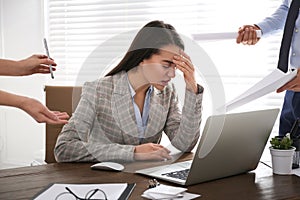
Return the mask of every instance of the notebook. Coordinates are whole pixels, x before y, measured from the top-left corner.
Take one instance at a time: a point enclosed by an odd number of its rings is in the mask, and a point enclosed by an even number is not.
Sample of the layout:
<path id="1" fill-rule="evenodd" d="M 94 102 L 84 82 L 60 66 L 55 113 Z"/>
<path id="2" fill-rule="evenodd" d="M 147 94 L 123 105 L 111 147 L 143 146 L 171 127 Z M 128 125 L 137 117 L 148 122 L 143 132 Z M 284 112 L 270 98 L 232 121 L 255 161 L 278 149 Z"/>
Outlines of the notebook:
<path id="1" fill-rule="evenodd" d="M 279 109 L 266 109 L 268 110 L 263 110 L 239 113 L 226 114 L 210 116 L 207 120 L 193 160 L 189 161 L 179 162 L 168 165 L 137 170 L 136 173 L 145 175 L 168 181 L 182 185 L 190 185 L 217 179 L 239 174 L 254 170 L 258 164 L 273 127 L 279 111 Z"/>

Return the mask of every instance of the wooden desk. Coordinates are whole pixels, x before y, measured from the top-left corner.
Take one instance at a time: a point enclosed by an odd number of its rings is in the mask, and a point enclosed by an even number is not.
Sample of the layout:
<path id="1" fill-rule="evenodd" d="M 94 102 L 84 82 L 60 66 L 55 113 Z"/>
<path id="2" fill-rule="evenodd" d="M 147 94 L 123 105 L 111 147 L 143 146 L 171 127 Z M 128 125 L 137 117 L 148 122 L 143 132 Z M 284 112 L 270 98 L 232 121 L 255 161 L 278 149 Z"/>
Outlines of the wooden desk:
<path id="1" fill-rule="evenodd" d="M 117 183 L 126 182 L 130 183 L 135 182 L 136 186 L 132 194 L 130 199 L 142 199 L 141 195 L 147 188 L 149 178 L 145 176 L 124 172 L 95 171 L 90 169 L 90 163 L 56 163 L 52 164 L 30 167 L 26 167 L 3 170 L 0 171 L 0 199 L 7 200 L 11 199 L 15 200 L 20 199 L 31 199 L 37 193 L 51 183 Z M 245 174 L 239 175 L 187 187 L 188 191 L 202 195 L 201 199 L 215 200 L 226 199 L 234 200 L 236 199 L 241 200 L 252 199 L 250 200 L 262 199 L 271 200 L 280 199 L 293 200 L 300 199 L 300 178 L 294 175 L 286 176 L 273 175 L 271 169 L 260 163 L 258 168 L 252 172 Z M 131 168 L 133 164 L 128 164 L 125 169 Z M 170 184 L 161 180 L 160 183 Z M 188 159 L 190 157 L 184 157 L 182 160 Z"/>

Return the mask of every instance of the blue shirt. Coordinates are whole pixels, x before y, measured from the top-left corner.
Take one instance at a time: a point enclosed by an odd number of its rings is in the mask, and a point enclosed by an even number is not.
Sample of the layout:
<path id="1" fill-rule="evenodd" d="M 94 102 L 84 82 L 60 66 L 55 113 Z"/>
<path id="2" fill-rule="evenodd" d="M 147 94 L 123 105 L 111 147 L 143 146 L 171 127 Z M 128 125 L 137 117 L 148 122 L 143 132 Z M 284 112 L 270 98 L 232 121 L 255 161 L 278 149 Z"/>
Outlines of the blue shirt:
<path id="1" fill-rule="evenodd" d="M 285 24 L 286 19 L 291 2 L 291 0 L 283 0 L 283 2 L 277 10 L 269 17 L 265 18 L 262 22 L 256 24 L 261 28 L 264 37 L 265 36 L 268 35 L 274 31 L 283 29 Z M 300 19 L 299 14 L 295 24 L 294 32 L 291 45 L 290 60 L 290 65 L 293 67 L 300 68 Z"/>
<path id="2" fill-rule="evenodd" d="M 142 115 L 136 103 L 135 104 L 134 97 L 136 93 L 132 86 L 131 85 L 128 79 L 128 75 L 127 77 L 128 83 L 132 99 L 136 120 L 137 125 L 139 133 L 140 142 L 142 142 L 142 140 L 144 137 L 144 133 L 147 126 L 148 119 L 149 115 L 150 105 L 150 100 L 151 94 L 153 91 L 153 86 L 150 86 L 147 91 L 146 94 L 146 95 L 143 108 L 143 112 Z"/>

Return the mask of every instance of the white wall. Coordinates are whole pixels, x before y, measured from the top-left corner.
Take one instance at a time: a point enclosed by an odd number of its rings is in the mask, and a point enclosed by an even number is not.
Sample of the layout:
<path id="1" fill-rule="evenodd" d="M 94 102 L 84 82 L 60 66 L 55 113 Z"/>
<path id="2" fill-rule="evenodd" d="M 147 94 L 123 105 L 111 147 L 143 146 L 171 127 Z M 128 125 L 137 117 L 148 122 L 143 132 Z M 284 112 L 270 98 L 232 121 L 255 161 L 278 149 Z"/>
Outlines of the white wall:
<path id="1" fill-rule="evenodd" d="M 2 58 L 19 60 L 28 57 L 33 54 L 38 53 L 44 53 L 43 44 L 44 31 L 43 10 L 43 1 L 39 0 L 0 0 L 0 51 L 0 55 Z M 16 166 L 29 165 L 37 157 L 37 153 L 44 148 L 45 125 L 37 123 L 28 115 L 24 112 L 15 108 L 2 107 L 0 109 L 0 164 L 0 168 L 4 166 L 8 163 Z M 25 77 L 0 77 L 0 89 L 18 94 L 32 97 L 44 102 L 44 94 L 43 90 L 46 79 L 45 75 L 34 75 Z"/>

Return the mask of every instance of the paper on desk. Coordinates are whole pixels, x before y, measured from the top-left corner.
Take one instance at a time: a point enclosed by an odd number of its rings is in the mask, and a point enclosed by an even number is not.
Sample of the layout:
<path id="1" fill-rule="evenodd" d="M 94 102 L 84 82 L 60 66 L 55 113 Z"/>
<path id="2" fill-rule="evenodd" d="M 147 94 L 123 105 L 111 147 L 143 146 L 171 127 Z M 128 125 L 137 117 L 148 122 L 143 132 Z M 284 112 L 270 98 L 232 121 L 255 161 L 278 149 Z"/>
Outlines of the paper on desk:
<path id="1" fill-rule="evenodd" d="M 174 199 L 183 200 L 189 200 L 197 198 L 201 196 L 202 195 L 189 193 L 188 192 L 184 192 L 176 196 L 167 196 L 161 195 L 155 194 L 157 195 L 150 194 L 152 195 L 147 194 L 143 194 L 142 197 L 150 199 L 159 200 L 169 200 L 171 199 L 176 200 Z"/>
<path id="2" fill-rule="evenodd" d="M 174 199 L 187 200 L 196 198 L 200 196 L 201 195 L 184 192 L 187 190 L 186 188 L 170 186 L 161 184 L 161 185 L 154 187 L 156 188 L 151 188 L 145 191 L 142 195 L 142 197 L 150 199 Z"/>
<path id="3" fill-rule="evenodd" d="M 294 70 L 287 73 L 282 72 L 282 71 L 276 68 L 275 70 L 274 70 L 268 75 L 260 81 L 243 93 L 231 101 L 227 103 L 224 105 L 226 110 L 227 111 L 229 111 L 233 109 L 243 105 L 267 94 L 275 91 L 286 83 L 293 79 L 296 75 L 298 70 Z M 222 108 L 218 108 L 221 110 L 224 108 L 223 106 Z"/>
<path id="4" fill-rule="evenodd" d="M 296 175 L 300 177 L 300 168 L 296 168 L 298 169 L 293 169 L 292 172 L 292 174 Z"/>
<path id="5" fill-rule="evenodd" d="M 98 188 L 99 189 L 103 190 L 107 196 L 107 199 L 118 199 L 124 191 L 126 188 L 128 184 L 126 183 L 122 183 L 124 184 L 54 184 L 34 199 L 35 200 L 55 199 L 57 196 L 63 193 L 67 192 L 66 187 L 70 188 L 77 196 L 84 198 L 86 194 L 90 191 Z M 93 198 L 103 198 L 103 195 L 102 197 L 94 195 Z M 102 195 L 100 191 L 98 195 Z M 67 197 L 69 196 L 66 193 Z"/>
<path id="6" fill-rule="evenodd" d="M 238 35 L 238 32 L 222 32 L 220 33 L 204 33 L 194 34 L 192 35 L 194 40 L 199 41 L 204 41 L 219 40 L 236 39 Z M 256 30 L 257 37 L 260 38 L 261 36 L 262 35 L 260 30 Z"/>

